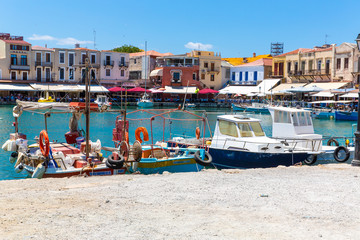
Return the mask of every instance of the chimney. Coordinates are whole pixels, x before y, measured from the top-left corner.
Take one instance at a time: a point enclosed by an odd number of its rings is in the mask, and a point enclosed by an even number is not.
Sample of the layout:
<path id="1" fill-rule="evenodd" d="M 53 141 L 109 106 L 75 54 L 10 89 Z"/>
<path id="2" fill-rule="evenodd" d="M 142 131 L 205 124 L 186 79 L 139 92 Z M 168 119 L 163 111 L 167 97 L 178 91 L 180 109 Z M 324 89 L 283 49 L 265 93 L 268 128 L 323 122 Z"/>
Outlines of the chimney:
<path id="1" fill-rule="evenodd" d="M 256 57 L 256 53 L 253 53 L 253 57 L 255 58 Z"/>
<path id="2" fill-rule="evenodd" d="M 75 46 L 75 48 L 80 48 L 80 44 L 78 43 L 76 43 Z"/>

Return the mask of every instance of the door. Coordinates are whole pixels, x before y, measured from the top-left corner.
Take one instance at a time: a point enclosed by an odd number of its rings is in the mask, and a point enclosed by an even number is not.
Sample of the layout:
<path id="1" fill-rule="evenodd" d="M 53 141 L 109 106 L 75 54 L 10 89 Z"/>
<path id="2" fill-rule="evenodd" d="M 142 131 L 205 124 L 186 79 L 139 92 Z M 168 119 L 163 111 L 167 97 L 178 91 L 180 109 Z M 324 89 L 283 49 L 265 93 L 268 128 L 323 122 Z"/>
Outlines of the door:
<path id="1" fill-rule="evenodd" d="M 29 79 L 28 78 L 28 76 L 27 72 L 23 72 L 23 74 L 21 75 L 23 75 L 22 79 L 25 80 Z"/>
<path id="2" fill-rule="evenodd" d="M 36 73 L 36 75 L 37 77 L 36 76 L 37 82 L 41 82 L 41 68 L 37 68 Z"/>
<path id="3" fill-rule="evenodd" d="M 50 82 L 51 77 L 49 76 L 51 76 L 50 69 L 51 68 L 46 68 L 45 72 L 46 78 L 46 82 Z"/>
<path id="4" fill-rule="evenodd" d="M 214 71 L 215 69 L 215 63 L 211 63 L 211 71 Z"/>
<path id="5" fill-rule="evenodd" d="M 281 62 L 279 64 L 279 76 L 283 76 L 284 72 L 284 64 L 285 63 Z"/>
<path id="6" fill-rule="evenodd" d="M 326 69 L 326 74 L 329 74 L 330 72 L 330 60 L 326 60 L 326 64 L 325 69 L 326 67 L 325 71 Z"/>
<path id="7" fill-rule="evenodd" d="M 106 56 L 106 61 L 105 65 L 110 65 L 111 57 L 110 56 Z"/>

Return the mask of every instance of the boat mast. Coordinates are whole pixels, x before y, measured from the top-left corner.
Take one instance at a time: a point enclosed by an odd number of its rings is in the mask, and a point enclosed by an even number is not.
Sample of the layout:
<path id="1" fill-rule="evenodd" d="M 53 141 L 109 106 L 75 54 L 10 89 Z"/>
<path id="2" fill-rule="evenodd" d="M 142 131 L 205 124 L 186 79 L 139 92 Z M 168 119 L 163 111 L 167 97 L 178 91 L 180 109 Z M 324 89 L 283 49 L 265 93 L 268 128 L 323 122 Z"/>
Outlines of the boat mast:
<path id="1" fill-rule="evenodd" d="M 90 89 L 89 82 L 89 60 L 88 53 L 85 55 L 87 56 L 85 59 L 85 110 L 86 128 L 86 144 L 85 148 L 86 156 L 86 160 L 88 160 L 89 156 L 89 150 L 90 152 L 89 145 L 89 137 L 90 113 L 90 100 L 89 87 Z"/>
<path id="2" fill-rule="evenodd" d="M 147 74 L 147 41 L 145 41 L 145 91 L 144 96 L 146 96 L 146 88 Z"/>

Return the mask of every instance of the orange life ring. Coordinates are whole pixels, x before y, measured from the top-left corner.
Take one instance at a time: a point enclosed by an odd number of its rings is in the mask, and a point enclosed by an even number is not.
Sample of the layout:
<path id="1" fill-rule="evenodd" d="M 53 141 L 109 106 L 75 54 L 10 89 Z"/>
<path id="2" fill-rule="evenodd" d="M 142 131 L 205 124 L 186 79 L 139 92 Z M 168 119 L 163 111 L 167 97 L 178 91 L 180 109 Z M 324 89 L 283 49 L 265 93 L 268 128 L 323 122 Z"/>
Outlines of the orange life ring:
<path id="1" fill-rule="evenodd" d="M 44 157 L 48 157 L 49 156 L 50 146 L 49 138 L 47 133 L 46 130 L 42 130 L 40 133 L 39 141 L 39 145 L 41 152 L 42 153 Z M 45 140 L 45 146 L 44 144 L 43 140 L 44 142 Z"/>
<path id="2" fill-rule="evenodd" d="M 200 139 L 200 128 L 198 127 L 196 127 L 196 133 L 195 131 L 196 135 L 196 138 L 199 139 Z"/>
<path id="3" fill-rule="evenodd" d="M 142 131 L 143 135 L 143 140 L 145 141 L 149 141 L 149 137 L 147 129 L 144 127 L 138 127 L 135 131 L 135 136 L 136 140 L 140 142 L 141 144 L 142 142 L 142 140 L 140 134 Z"/>

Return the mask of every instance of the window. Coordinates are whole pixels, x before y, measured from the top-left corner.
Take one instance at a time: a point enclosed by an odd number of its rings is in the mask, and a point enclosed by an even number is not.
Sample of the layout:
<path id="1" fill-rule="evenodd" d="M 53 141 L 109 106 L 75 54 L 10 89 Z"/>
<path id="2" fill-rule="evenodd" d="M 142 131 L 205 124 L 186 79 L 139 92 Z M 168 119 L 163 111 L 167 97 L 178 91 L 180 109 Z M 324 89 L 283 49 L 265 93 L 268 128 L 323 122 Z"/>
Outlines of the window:
<path id="1" fill-rule="evenodd" d="M 16 72 L 12 71 L 11 74 L 11 80 L 16 80 Z"/>
<path id="2" fill-rule="evenodd" d="M 301 70 L 303 74 L 305 71 L 306 62 L 304 61 L 302 61 L 301 64 Z"/>
<path id="3" fill-rule="evenodd" d="M 85 64 L 85 59 L 86 61 L 87 55 L 84 53 L 82 53 L 81 58 L 81 64 Z"/>
<path id="4" fill-rule="evenodd" d="M 82 82 L 84 82 L 86 77 L 86 71 L 87 70 L 83 69 L 81 71 L 81 78 Z"/>
<path id="5" fill-rule="evenodd" d="M 317 70 L 320 71 L 321 69 L 321 65 L 322 61 L 320 60 L 318 60 L 317 63 Z"/>
<path id="6" fill-rule="evenodd" d="M 288 62 L 287 67 L 287 72 L 290 73 L 291 71 L 291 62 Z"/>
<path id="7" fill-rule="evenodd" d="M 214 75 L 212 73 L 211 76 L 210 81 L 215 81 Z"/>
<path id="8" fill-rule="evenodd" d="M 245 81 L 248 81 L 248 72 L 246 70 L 245 75 Z"/>
<path id="9" fill-rule="evenodd" d="M 290 115 L 289 112 L 283 111 L 281 111 L 275 110 L 274 115 L 274 122 L 277 123 L 291 123 Z"/>
<path id="10" fill-rule="evenodd" d="M 309 60 L 309 66 L 308 67 L 309 71 L 312 71 L 313 69 L 313 60 Z"/>
<path id="11" fill-rule="evenodd" d="M 201 74 L 201 79 L 205 79 L 205 74 Z M 234 79 L 235 81 L 235 76 Z M 234 72 L 234 74 L 235 74 L 235 73 Z"/>
<path id="12" fill-rule="evenodd" d="M 172 75 L 172 82 L 176 83 L 180 82 L 180 72 L 173 72 Z"/>
<path id="13" fill-rule="evenodd" d="M 137 62 L 135 58 L 134 60 L 134 64 L 138 63 Z"/>
<path id="14" fill-rule="evenodd" d="M 258 73 L 257 71 L 254 71 L 254 81 L 257 81 Z"/>
<path id="15" fill-rule="evenodd" d="M 204 62 L 204 68 L 208 68 L 208 63 L 206 62 Z"/>
<path id="16" fill-rule="evenodd" d="M 17 65 L 17 55 L 13 54 L 11 56 L 11 65 Z"/>
<path id="17" fill-rule="evenodd" d="M 344 69 L 348 69 L 349 59 L 350 58 L 344 58 Z"/>
<path id="18" fill-rule="evenodd" d="M 37 68 L 36 71 L 36 80 L 39 82 L 41 82 L 42 74 L 42 69 L 41 68 Z"/>
<path id="19" fill-rule="evenodd" d="M 110 69 L 106 69 L 106 76 L 110 76 L 111 72 L 110 74 Z"/>
<path id="20" fill-rule="evenodd" d="M 232 80 L 235 81 L 235 72 L 232 72 Z M 203 78 L 202 77 L 202 79 L 203 79 Z"/>
<path id="21" fill-rule="evenodd" d="M 46 62 L 49 63 L 51 62 L 51 54 L 50 53 L 46 53 Z"/>
<path id="22" fill-rule="evenodd" d="M 226 68 L 225 73 L 225 78 L 230 78 L 230 68 Z"/>
<path id="23" fill-rule="evenodd" d="M 243 79 L 243 72 L 239 72 L 239 81 L 242 81 Z"/>
<path id="24" fill-rule="evenodd" d="M 250 122 L 251 127 L 253 132 L 254 132 L 255 136 L 265 136 L 265 134 L 259 122 Z"/>
<path id="25" fill-rule="evenodd" d="M 91 63 L 94 64 L 96 63 L 96 56 L 97 55 L 93 54 L 91 56 Z"/>
<path id="26" fill-rule="evenodd" d="M 59 78 L 60 80 L 64 80 L 65 78 L 65 72 L 64 68 L 60 68 L 59 73 Z"/>
<path id="27" fill-rule="evenodd" d="M 196 80 L 196 73 L 193 73 L 193 80 Z"/>
<path id="28" fill-rule="evenodd" d="M 105 65 L 107 65 L 105 66 L 110 65 L 111 60 L 111 56 L 106 56 Z"/>
<path id="29" fill-rule="evenodd" d="M 239 128 L 241 137 L 253 137 L 252 132 L 248 123 L 238 123 Z"/>
<path id="30" fill-rule="evenodd" d="M 238 135 L 237 128 L 235 123 L 222 120 L 219 120 L 219 130 L 221 134 L 230 136 L 234 137 L 238 137 Z"/>
<path id="31" fill-rule="evenodd" d="M 23 72 L 23 74 L 21 75 L 23 75 L 22 79 L 25 80 L 29 79 L 28 78 L 28 76 L 27 72 Z"/>
<path id="32" fill-rule="evenodd" d="M 59 55 L 59 62 L 60 64 L 64 64 L 65 62 L 65 53 L 64 52 L 60 52 Z"/>
<path id="33" fill-rule="evenodd" d="M 122 77 L 124 77 L 125 73 L 125 71 L 123 70 L 121 70 L 120 75 Z"/>
<path id="34" fill-rule="evenodd" d="M 69 66 L 73 66 L 74 64 L 74 53 L 69 53 L 69 57 L 68 55 L 69 59 Z"/>
<path id="35" fill-rule="evenodd" d="M 294 69 L 295 75 L 298 71 L 298 62 L 295 62 L 294 65 Z"/>
<path id="36" fill-rule="evenodd" d="M 21 65 L 26 66 L 27 64 L 27 55 L 21 55 Z"/>
<path id="37" fill-rule="evenodd" d="M 121 57 L 120 64 L 121 66 L 125 66 L 125 57 Z"/>
<path id="38" fill-rule="evenodd" d="M 74 80 L 74 69 L 73 68 L 69 68 L 69 80 Z"/>
<path id="39" fill-rule="evenodd" d="M 338 58 L 336 64 L 336 69 L 340 69 L 341 67 L 341 58 Z"/>

